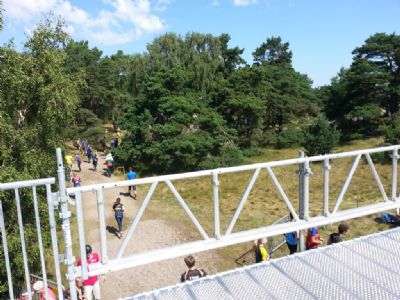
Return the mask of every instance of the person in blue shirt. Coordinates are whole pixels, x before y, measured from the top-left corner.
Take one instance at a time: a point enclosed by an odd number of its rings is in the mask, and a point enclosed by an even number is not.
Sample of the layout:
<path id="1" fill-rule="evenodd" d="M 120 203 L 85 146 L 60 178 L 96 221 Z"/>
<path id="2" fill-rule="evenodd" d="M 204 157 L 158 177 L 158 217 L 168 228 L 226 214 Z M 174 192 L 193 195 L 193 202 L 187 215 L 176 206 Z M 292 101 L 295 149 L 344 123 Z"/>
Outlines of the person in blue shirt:
<path id="1" fill-rule="evenodd" d="M 136 179 L 136 172 L 133 171 L 132 166 L 131 168 L 130 166 L 128 174 L 126 175 L 128 180 L 132 180 Z M 131 185 L 133 186 L 129 186 L 129 188 L 128 193 L 129 191 L 129 196 L 131 196 L 131 190 L 133 190 L 134 194 L 133 199 L 137 199 L 137 191 L 136 185 Z"/>
<path id="2" fill-rule="evenodd" d="M 291 255 L 297 252 L 298 246 L 298 234 L 295 230 L 295 232 L 291 232 L 284 235 L 285 237 L 286 243 L 290 252 L 290 256 Z M 292 222 L 294 218 L 293 217 L 291 213 L 290 214 L 290 221 Z"/>

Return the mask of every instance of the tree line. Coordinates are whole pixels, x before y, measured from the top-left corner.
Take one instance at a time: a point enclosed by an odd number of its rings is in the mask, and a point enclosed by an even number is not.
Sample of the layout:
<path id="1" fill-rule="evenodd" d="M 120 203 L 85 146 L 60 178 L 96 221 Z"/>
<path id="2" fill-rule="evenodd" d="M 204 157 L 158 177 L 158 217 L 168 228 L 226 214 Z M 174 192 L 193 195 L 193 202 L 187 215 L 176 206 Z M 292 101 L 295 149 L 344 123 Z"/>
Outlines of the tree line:
<path id="1" fill-rule="evenodd" d="M 244 156 L 257 152 L 257 147 L 274 146 L 279 148 L 299 145 L 305 147 L 309 155 L 327 153 L 340 141 L 384 134 L 389 143 L 396 143 L 400 91 L 399 93 L 399 35 L 382 33 L 374 34 L 353 51 L 353 61 L 349 68 L 342 68 L 329 85 L 313 89 L 311 78 L 293 69 L 290 45 L 279 37 L 269 37 L 253 51 L 253 63 L 247 64 L 242 57 L 244 48 L 229 46 L 230 37 L 227 33 L 217 36 L 192 32 L 183 36 L 172 33 L 163 34 L 147 46 L 147 51 L 141 54 L 128 55 L 120 51 L 110 56 L 103 56 L 99 49 L 89 47 L 86 41 L 77 42 L 71 41 L 66 47 L 68 72 L 83 74 L 85 83 L 80 92 L 80 119 L 94 119 L 89 115 L 118 124 L 127 133 L 115 154 L 121 163 L 134 164 L 143 172 L 156 173 L 176 172 L 238 164 L 242 163 Z"/>

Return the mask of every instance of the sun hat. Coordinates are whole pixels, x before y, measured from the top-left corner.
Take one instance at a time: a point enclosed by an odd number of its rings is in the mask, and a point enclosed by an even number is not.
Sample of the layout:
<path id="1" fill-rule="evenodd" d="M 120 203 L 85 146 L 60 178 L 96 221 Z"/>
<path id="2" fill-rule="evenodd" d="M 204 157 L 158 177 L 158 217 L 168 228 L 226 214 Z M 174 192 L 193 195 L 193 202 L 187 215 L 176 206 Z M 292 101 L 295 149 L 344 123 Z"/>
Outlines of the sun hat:
<path id="1" fill-rule="evenodd" d="M 44 282 L 40 280 L 38 281 L 36 281 L 33 285 L 33 290 L 35 291 L 39 291 L 43 289 L 44 287 Z"/>

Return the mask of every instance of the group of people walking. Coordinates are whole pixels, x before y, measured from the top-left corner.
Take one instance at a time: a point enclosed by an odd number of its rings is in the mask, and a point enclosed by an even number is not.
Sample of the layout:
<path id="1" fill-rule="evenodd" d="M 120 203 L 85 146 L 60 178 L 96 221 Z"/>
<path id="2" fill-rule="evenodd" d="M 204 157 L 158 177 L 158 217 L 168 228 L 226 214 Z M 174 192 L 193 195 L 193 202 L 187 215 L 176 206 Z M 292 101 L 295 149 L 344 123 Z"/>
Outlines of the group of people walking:
<path id="1" fill-rule="evenodd" d="M 77 151 L 75 155 L 75 160 L 77 164 L 79 172 L 81 172 L 81 167 L 82 161 L 81 154 L 83 157 L 86 156 L 88 160 L 87 163 L 92 163 L 93 167 L 93 171 L 97 170 L 98 161 L 99 159 L 99 155 L 97 150 L 93 150 L 92 146 L 89 143 L 87 139 L 84 139 L 81 143 L 80 139 L 79 139 L 74 142 L 74 147 L 75 147 Z"/>

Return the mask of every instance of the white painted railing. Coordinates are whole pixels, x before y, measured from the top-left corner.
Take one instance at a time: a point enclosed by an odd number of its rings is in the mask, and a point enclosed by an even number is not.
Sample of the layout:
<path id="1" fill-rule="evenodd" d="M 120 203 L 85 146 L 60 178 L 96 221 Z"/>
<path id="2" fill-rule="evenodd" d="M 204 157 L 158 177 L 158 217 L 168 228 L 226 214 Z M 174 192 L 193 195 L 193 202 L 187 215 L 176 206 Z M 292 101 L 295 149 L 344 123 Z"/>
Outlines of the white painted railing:
<path id="1" fill-rule="evenodd" d="M 400 207 L 397 184 L 398 149 L 400 145 L 310 157 L 303 157 L 286 160 L 260 163 L 235 167 L 152 177 L 132 180 L 98 184 L 72 188 L 65 188 L 65 177 L 61 151 L 57 148 L 57 169 L 59 184 L 59 193 L 51 193 L 51 185 L 55 182 L 54 178 L 8 183 L 0 183 L 0 191 L 14 190 L 21 244 L 24 260 L 25 279 L 27 291 L 31 292 L 29 281 L 29 272 L 19 194 L 19 189 L 32 189 L 43 277 L 47 281 L 40 225 L 40 218 L 37 208 L 36 187 L 45 185 L 49 210 L 51 233 L 57 283 L 60 294 L 62 290 L 54 209 L 59 208 L 62 221 L 63 239 L 65 251 L 63 259 L 67 266 L 67 278 L 72 299 L 76 300 L 75 276 L 82 275 L 84 279 L 89 276 L 111 272 L 198 252 L 210 250 L 250 241 L 264 237 L 270 237 L 299 230 L 302 238 L 300 245 L 304 244 L 302 231 L 308 228 L 320 226 L 377 213 Z M 160 249 L 124 256 L 128 244 L 134 235 L 137 227 L 152 198 L 158 183 L 165 183 L 198 231 L 202 239 Z M 126 236 L 115 258 L 109 258 L 107 246 L 103 190 L 130 186 L 132 185 L 151 185 L 134 219 L 130 225 Z M 265 226 L 242 231 L 232 232 L 248 198 L 259 176 L 263 170 L 270 177 L 274 186 L 294 218 L 293 222 Z M 101 263 L 91 265 L 89 271 L 84 258 L 81 267 L 74 267 L 75 259 L 73 254 L 70 222 L 71 214 L 68 207 L 68 195 L 75 195 L 79 241 L 79 257 L 86 257 L 85 246 L 86 242 L 82 198 L 82 193 L 95 192 L 98 209 L 99 232 Z M 203 209 L 213 210 L 213 232 L 211 237 L 206 231 L 175 186 L 177 181 L 202 177 L 209 177 L 213 192 L 213 205 Z M 360 161 L 364 156 L 372 173 L 381 197 L 381 202 L 348 209 L 339 210 Z M 253 170 L 252 175 L 235 212 L 226 229 L 221 227 L 220 216 L 219 175 Z M 309 217 L 309 178 L 312 173 L 310 167 L 310 162 L 323 162 L 319 167 L 323 168 L 323 203 L 321 209 L 321 216 Z M 354 157 L 354 162 L 331 211 L 329 200 L 330 193 L 329 186 L 331 160 Z M 274 168 L 292 165 L 298 166 L 300 207 L 297 213 L 291 200 L 275 175 Z M 370 154 L 388 152 L 392 155 L 391 176 L 391 195 L 387 195 Z M 12 294 L 12 280 L 4 219 L 0 200 L 0 225 L 11 299 L 15 298 Z"/>
<path id="2" fill-rule="evenodd" d="M 292 159 L 210 170 L 152 177 L 132 180 L 90 185 L 67 189 L 67 193 L 76 197 L 79 229 L 79 236 L 81 256 L 84 256 L 85 242 L 82 213 L 82 193 L 89 192 L 95 192 L 99 209 L 101 263 L 93 266 L 88 273 L 84 267 L 80 268 L 84 278 L 90 275 L 100 274 L 120 270 L 193 253 L 215 249 L 264 237 L 270 237 L 290 232 L 333 223 L 376 213 L 400 207 L 400 203 L 397 194 L 397 172 L 398 150 L 400 146 L 393 146 L 308 157 L 303 157 Z M 195 226 L 203 239 L 197 241 L 176 245 L 172 247 L 124 256 L 125 250 L 135 231 L 159 183 L 165 183 L 184 210 L 188 218 Z M 109 259 L 107 251 L 105 217 L 103 208 L 104 202 L 102 190 L 144 184 L 151 184 L 146 196 L 139 209 L 118 252 L 116 258 Z M 233 229 L 240 214 L 258 177 L 262 170 L 266 171 L 284 202 L 294 218 L 294 222 L 266 226 L 232 233 Z M 213 207 L 208 209 L 214 209 L 214 231 L 212 237 L 208 236 L 205 230 L 177 190 L 174 185 L 175 181 L 210 176 L 213 190 Z M 352 178 L 363 155 L 367 161 L 382 197 L 382 202 L 349 209 L 339 210 Z M 221 234 L 219 210 L 219 175 L 234 173 L 243 171 L 254 171 L 236 210 L 224 234 Z M 334 206 L 333 210 L 329 212 L 329 187 L 330 161 L 350 157 L 356 157 Z M 309 166 L 310 162 L 321 162 L 324 173 L 322 216 L 314 217 L 309 217 L 309 178 L 311 171 Z M 300 213 L 297 213 L 291 201 L 274 173 L 273 168 L 291 165 L 299 165 L 300 193 Z M 392 190 L 391 197 L 387 196 L 370 154 L 383 152 L 390 152 L 393 158 L 392 163 Z"/>

